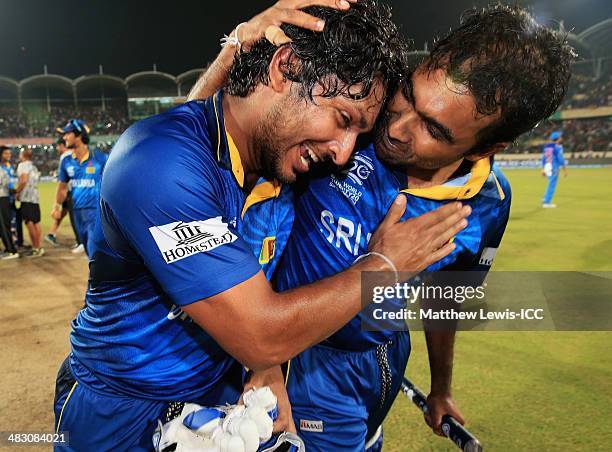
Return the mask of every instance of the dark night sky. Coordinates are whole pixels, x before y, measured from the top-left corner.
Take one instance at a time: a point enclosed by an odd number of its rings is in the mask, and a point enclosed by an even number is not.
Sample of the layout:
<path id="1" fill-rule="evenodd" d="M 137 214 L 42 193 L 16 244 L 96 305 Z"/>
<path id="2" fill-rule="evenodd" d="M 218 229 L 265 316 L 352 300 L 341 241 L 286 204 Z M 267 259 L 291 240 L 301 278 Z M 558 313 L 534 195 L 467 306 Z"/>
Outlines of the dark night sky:
<path id="1" fill-rule="evenodd" d="M 212 59 L 218 50 L 219 37 L 273 2 L 256 0 L 225 0 L 217 1 L 173 0 L 161 2 L 137 0 L 0 0 L 0 74 L 18 79 L 42 72 L 44 63 L 48 65 L 49 72 L 73 77 L 97 72 L 99 63 L 103 65 L 105 73 L 125 76 L 134 72 L 151 69 L 154 62 L 159 70 L 175 74 L 203 65 Z M 483 0 L 429 0 L 425 1 L 399 0 L 386 0 L 393 8 L 395 20 L 401 24 L 406 36 L 413 38 L 417 47 L 422 48 L 424 41 L 431 41 L 434 36 L 457 24 L 460 12 L 473 5 L 484 5 L 490 2 Z M 532 5 L 537 17 L 550 23 L 564 19 L 566 27 L 579 32 L 599 21 L 612 17 L 612 0 L 537 0 L 519 2 Z"/>

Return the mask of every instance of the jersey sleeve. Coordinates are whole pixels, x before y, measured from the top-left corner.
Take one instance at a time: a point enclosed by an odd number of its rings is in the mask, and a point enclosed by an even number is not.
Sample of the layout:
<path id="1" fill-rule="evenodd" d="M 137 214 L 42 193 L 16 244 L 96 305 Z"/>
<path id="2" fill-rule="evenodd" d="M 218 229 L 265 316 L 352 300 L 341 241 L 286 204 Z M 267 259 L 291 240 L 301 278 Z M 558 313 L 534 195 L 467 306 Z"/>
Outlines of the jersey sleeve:
<path id="1" fill-rule="evenodd" d="M 186 144 L 178 140 L 160 137 L 153 143 L 139 145 L 124 153 L 120 142 L 115 148 L 106 168 L 102 185 L 101 222 L 106 240 L 115 251 L 124 256 L 131 250 L 139 257 L 155 279 L 176 305 L 181 306 L 218 294 L 254 276 L 260 269 L 256 259 L 236 230 L 229 226 L 223 208 L 225 201 L 220 178 L 214 167 L 214 160 L 203 161 L 202 150 L 197 153 Z M 161 158 L 171 153 L 171 158 Z"/>
<path id="2" fill-rule="evenodd" d="M 559 166 L 566 166 L 566 161 L 564 157 L 563 151 L 563 147 L 564 146 L 560 145 L 558 146 L 557 147 L 557 156 L 559 164 Z"/>
<path id="3" fill-rule="evenodd" d="M 506 190 L 506 199 L 500 202 L 485 213 L 489 219 L 484 218 L 479 221 L 480 225 L 480 240 L 477 246 L 472 250 L 465 249 L 464 245 L 457 245 L 462 250 L 453 258 L 452 262 L 447 263 L 441 270 L 446 271 L 458 271 L 465 272 L 466 285 L 477 286 L 482 284 L 490 270 L 498 250 L 506 228 L 509 217 L 510 203 L 510 190 L 508 185 Z M 452 253 L 449 257 L 454 255 L 456 253 Z"/>
<path id="4" fill-rule="evenodd" d="M 69 182 L 70 179 L 67 172 L 67 158 L 63 157 L 65 158 L 61 158 L 58 170 L 58 177 L 59 181 L 65 183 Z"/>

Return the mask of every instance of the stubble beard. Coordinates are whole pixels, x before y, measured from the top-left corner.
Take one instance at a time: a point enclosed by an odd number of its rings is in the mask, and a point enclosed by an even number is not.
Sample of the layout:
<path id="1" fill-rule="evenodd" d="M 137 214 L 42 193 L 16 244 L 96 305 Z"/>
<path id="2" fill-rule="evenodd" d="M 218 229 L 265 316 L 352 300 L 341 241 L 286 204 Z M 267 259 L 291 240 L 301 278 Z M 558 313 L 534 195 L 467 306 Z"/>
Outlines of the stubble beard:
<path id="1" fill-rule="evenodd" d="M 253 140 L 253 145 L 255 154 L 259 163 L 260 175 L 269 180 L 276 179 L 285 184 L 289 184 L 295 182 L 295 175 L 287 175 L 283 173 L 282 163 L 283 157 L 288 151 L 288 146 L 289 138 L 284 135 L 295 128 L 284 119 L 288 117 L 289 110 L 287 102 L 283 102 L 274 106 L 259 123 L 255 130 Z"/>

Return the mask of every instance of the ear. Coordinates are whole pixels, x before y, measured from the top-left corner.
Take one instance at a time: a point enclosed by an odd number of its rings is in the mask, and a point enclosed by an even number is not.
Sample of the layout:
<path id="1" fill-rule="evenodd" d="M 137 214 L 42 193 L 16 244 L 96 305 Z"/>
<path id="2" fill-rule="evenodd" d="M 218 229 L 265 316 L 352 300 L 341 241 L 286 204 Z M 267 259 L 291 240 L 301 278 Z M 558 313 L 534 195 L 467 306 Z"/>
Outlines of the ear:
<path id="1" fill-rule="evenodd" d="M 269 82 L 268 86 L 275 91 L 280 93 L 288 89 L 290 85 L 290 83 L 285 76 L 288 66 L 295 63 L 295 57 L 290 46 L 282 46 L 277 50 L 273 56 L 269 66 Z"/>
<path id="2" fill-rule="evenodd" d="M 472 162 L 475 162 L 484 158 L 487 158 L 506 149 L 511 143 L 509 142 L 500 142 L 489 146 L 482 150 L 477 153 L 465 156 L 464 158 Z"/>

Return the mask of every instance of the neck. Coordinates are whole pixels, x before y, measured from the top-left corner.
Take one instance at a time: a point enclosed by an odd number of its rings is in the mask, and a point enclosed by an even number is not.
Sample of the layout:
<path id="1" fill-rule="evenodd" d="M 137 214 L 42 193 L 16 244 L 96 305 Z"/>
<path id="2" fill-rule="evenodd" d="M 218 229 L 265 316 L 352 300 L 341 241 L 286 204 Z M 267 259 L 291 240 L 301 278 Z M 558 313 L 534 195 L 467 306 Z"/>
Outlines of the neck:
<path id="1" fill-rule="evenodd" d="M 80 160 L 88 151 L 88 147 L 87 145 L 82 143 L 83 144 L 77 145 L 74 149 L 75 154 Z"/>
<path id="2" fill-rule="evenodd" d="M 425 188 L 444 184 L 457 170 L 465 159 L 462 158 L 457 161 L 438 169 L 425 169 L 414 167 L 409 167 L 405 170 L 408 177 L 408 182 L 409 188 Z"/>
<path id="3" fill-rule="evenodd" d="M 259 170 L 251 137 L 253 136 L 254 127 L 261 112 L 253 108 L 253 103 L 247 98 L 242 98 L 225 94 L 222 101 L 224 121 L 226 130 L 231 136 L 237 148 L 241 159 L 241 163 L 245 174 L 244 189 L 249 192 L 255 185 L 259 177 Z"/>

